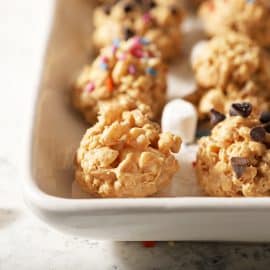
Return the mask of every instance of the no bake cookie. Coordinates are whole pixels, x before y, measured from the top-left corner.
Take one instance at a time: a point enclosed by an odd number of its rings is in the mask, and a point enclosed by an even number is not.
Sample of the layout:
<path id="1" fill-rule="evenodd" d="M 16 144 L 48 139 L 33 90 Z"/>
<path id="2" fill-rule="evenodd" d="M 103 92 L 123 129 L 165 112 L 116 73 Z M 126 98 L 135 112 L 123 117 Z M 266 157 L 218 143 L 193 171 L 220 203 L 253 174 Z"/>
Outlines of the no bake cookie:
<path id="1" fill-rule="evenodd" d="M 268 53 L 262 49 L 246 36 L 228 31 L 224 36 L 217 36 L 208 41 L 200 43 L 197 48 L 195 47 L 192 58 L 192 65 L 198 89 L 197 93 L 195 93 L 198 110 L 201 116 L 207 114 L 213 108 L 223 113 L 227 111 L 232 102 L 243 101 L 247 101 L 252 103 L 254 110 L 260 112 L 269 108 L 270 102 L 270 57 Z"/>
<path id="2" fill-rule="evenodd" d="M 125 100 L 134 99 L 138 103 L 143 103 L 149 105 L 151 109 L 151 117 L 155 119 L 159 117 L 166 100 L 166 90 L 167 86 L 166 79 L 167 67 L 163 64 L 158 51 L 154 45 L 144 38 L 135 37 L 125 41 L 114 40 L 113 44 L 101 50 L 100 54 L 94 61 L 92 65 L 87 65 L 82 71 L 75 84 L 73 91 L 73 101 L 74 105 L 84 116 L 89 123 L 95 123 L 100 106 L 104 103 L 108 103 L 118 101 L 125 102 Z"/>
<path id="3" fill-rule="evenodd" d="M 213 129 L 210 136 L 204 137 L 199 141 L 199 148 L 197 156 L 196 170 L 199 183 L 207 194 L 211 196 L 226 196 L 230 197 L 241 196 L 270 196 L 270 116 L 270 112 L 264 112 L 258 117 L 252 113 L 252 105 L 249 103 L 233 103 L 230 109 L 230 113 L 226 116 L 219 112 L 214 110 L 211 111 L 211 115 L 212 123 L 217 125 Z"/>
<path id="4" fill-rule="evenodd" d="M 199 13 L 205 27 L 206 32 L 211 36 L 219 34 L 223 34 L 230 30 L 245 34 L 255 41 L 261 46 L 268 47 L 270 46 L 270 0 L 209 0 L 202 4 Z"/>
<path id="5" fill-rule="evenodd" d="M 178 1 L 174 0 L 162 1 L 164 0 L 143 0 L 139 1 L 133 0 L 118 0 L 111 4 L 108 3 L 96 8 L 94 15 L 94 24 L 95 30 L 93 34 L 93 42 L 97 49 L 103 48 L 112 42 L 116 38 L 125 40 L 135 35 L 143 36 L 150 41 L 155 43 L 160 51 L 164 59 L 169 59 L 179 54 L 181 45 L 181 36 L 180 25 L 183 17 L 183 13 Z"/>
<path id="6" fill-rule="evenodd" d="M 180 138 L 169 133 L 161 133 L 159 125 L 149 120 L 147 106 L 142 105 L 143 108 L 138 109 L 136 104 L 129 103 L 123 106 L 115 103 L 108 106 L 102 106 L 98 122 L 92 127 L 88 129 L 81 142 L 76 157 L 75 164 L 76 166 L 75 179 L 85 191 L 94 196 L 101 197 L 144 197 L 153 195 L 169 184 L 173 176 L 179 168 L 178 163 L 172 153 L 178 152 L 180 147 L 181 142 Z"/>

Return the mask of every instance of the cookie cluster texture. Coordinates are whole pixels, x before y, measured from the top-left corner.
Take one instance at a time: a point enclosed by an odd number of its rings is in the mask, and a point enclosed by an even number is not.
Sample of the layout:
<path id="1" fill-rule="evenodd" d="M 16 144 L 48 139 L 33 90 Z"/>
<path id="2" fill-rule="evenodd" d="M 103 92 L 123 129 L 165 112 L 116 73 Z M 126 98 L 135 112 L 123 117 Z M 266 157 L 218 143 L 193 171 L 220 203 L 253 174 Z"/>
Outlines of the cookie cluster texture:
<path id="1" fill-rule="evenodd" d="M 181 45 L 181 34 L 180 27 L 183 17 L 183 12 L 177 0 L 138 0 L 120 0 L 118 1 L 112 1 L 96 8 L 94 12 L 94 24 L 95 30 L 93 34 L 93 41 L 96 48 L 99 49 L 104 47 L 111 43 L 116 38 L 123 40 L 126 40 L 133 36 L 143 36 L 147 39 L 155 44 L 161 52 L 163 59 L 170 59 L 179 54 Z"/>
<path id="2" fill-rule="evenodd" d="M 199 148 L 197 156 L 196 170 L 199 183 L 207 194 L 211 196 L 226 196 L 230 197 L 247 196 L 270 196 L 270 176 L 269 172 L 270 168 L 270 112 L 264 112 L 258 117 L 252 113 L 252 105 L 249 103 L 234 103 L 231 107 L 228 115 L 226 116 L 214 110 L 211 111 L 213 123 L 216 124 L 212 131 L 210 136 L 204 137 L 199 141 Z"/>
<path id="3" fill-rule="evenodd" d="M 223 34 L 231 30 L 247 35 L 261 46 L 266 47 L 270 47 L 270 4 L 269 0 L 254 0 L 250 1 L 246 0 L 209 0 L 202 4 L 199 13 L 207 32 L 211 36 Z"/>
<path id="4" fill-rule="evenodd" d="M 199 113 L 202 118 L 205 115 L 213 108 L 223 113 L 228 111 L 229 107 L 232 102 L 247 101 L 253 105 L 253 110 L 259 113 L 264 110 L 268 110 L 270 103 L 270 57 L 268 53 L 261 48 L 254 42 L 246 36 L 232 32 L 228 32 L 221 36 L 217 36 L 206 42 L 201 47 L 199 52 L 197 52 L 192 62 L 195 77 L 198 87 L 195 103 L 197 103 Z"/>
<path id="5" fill-rule="evenodd" d="M 117 102 L 113 105 L 107 106 L 102 106 L 98 122 L 86 132 L 78 149 L 75 162 L 76 170 L 75 178 L 84 190 L 94 196 L 101 197 L 144 197 L 153 195 L 169 184 L 174 174 L 179 168 L 178 163 L 172 153 L 178 152 L 181 144 L 180 138 L 169 133 L 161 133 L 159 125 L 149 120 L 147 106 L 143 105 L 138 110 L 136 104 L 129 103 L 121 106 Z"/>
<path id="6" fill-rule="evenodd" d="M 73 91 L 73 101 L 74 105 L 84 116 L 87 121 L 92 124 L 96 122 L 98 112 L 103 103 L 117 102 L 122 103 L 129 102 L 130 99 L 134 99 L 138 104 L 142 103 L 150 106 L 151 110 L 151 116 L 154 120 L 159 117 L 166 100 L 167 81 L 166 83 L 167 66 L 162 61 L 159 53 L 154 45 L 144 38 L 135 37 L 125 41 L 114 40 L 113 44 L 101 50 L 99 55 L 92 64 L 84 67 L 75 84 Z"/>

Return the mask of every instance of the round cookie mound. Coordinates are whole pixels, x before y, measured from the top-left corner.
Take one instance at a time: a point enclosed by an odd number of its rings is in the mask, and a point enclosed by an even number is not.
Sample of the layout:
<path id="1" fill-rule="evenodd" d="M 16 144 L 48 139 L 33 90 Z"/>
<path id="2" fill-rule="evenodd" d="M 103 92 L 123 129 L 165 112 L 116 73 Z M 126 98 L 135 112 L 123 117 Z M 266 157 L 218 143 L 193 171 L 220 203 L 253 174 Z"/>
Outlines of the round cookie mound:
<path id="1" fill-rule="evenodd" d="M 270 4 L 269 0 L 258 0 L 254 1 L 240 0 L 228 0 L 224 1 L 216 0 L 209 0 L 202 4 L 200 9 L 199 14 L 203 21 L 204 26 L 207 33 L 211 36 L 219 34 L 223 34 L 230 30 L 245 34 L 262 46 L 266 47 L 270 47 Z"/>
<path id="2" fill-rule="evenodd" d="M 199 148 L 197 156 L 196 170 L 199 183 L 207 194 L 211 196 L 226 196 L 230 197 L 241 196 L 270 196 L 270 135 L 270 113 L 266 112 L 261 115 L 259 119 L 251 113 L 252 107 L 250 103 L 235 103 L 231 105 L 230 114 L 225 118 L 225 116 L 216 111 L 212 110 L 212 120 L 216 125 L 213 129 L 210 136 L 204 137 L 199 141 Z"/>
<path id="3" fill-rule="evenodd" d="M 199 86 L 203 88 L 208 88 L 219 87 L 224 88 L 231 83 L 241 84 L 247 82 L 256 72 L 260 72 L 262 68 L 262 55 L 260 47 L 247 37 L 238 33 L 228 32 L 225 35 L 213 37 L 209 42 L 204 42 L 199 51 L 194 58 L 192 62 L 192 67 L 194 71 L 196 80 Z"/>
<path id="4" fill-rule="evenodd" d="M 158 118 L 166 101 L 166 92 L 167 84 L 166 79 L 167 67 L 162 62 L 159 53 L 154 45 L 150 43 L 144 38 L 135 37 L 123 42 L 116 40 L 112 45 L 101 50 L 100 55 L 94 60 L 93 64 L 85 67 L 76 81 L 73 91 L 73 101 L 75 108 L 82 112 L 88 122 L 93 124 L 96 120 L 98 111 L 102 103 L 108 103 L 115 100 L 135 99 L 137 102 L 146 104 L 150 106 L 152 113 L 152 118 Z"/>
<path id="5" fill-rule="evenodd" d="M 120 0 L 110 4 L 105 4 L 94 11 L 94 24 L 95 30 L 93 36 L 93 41 L 97 49 L 103 48 L 112 42 L 116 38 L 125 40 L 136 35 L 143 36 L 152 42 L 156 44 L 158 48 L 161 52 L 164 59 L 169 59 L 179 54 L 181 45 L 181 36 L 180 27 L 179 27 L 183 17 L 182 11 L 177 0 L 143 0 L 139 1 L 135 0 Z"/>
<path id="6" fill-rule="evenodd" d="M 245 36 L 234 32 L 227 32 L 225 35 L 212 38 L 211 40 L 200 45 L 199 51 L 195 49 L 194 57 L 192 59 L 192 65 L 197 83 L 199 88 L 197 98 L 199 99 L 198 104 L 198 110 L 200 114 L 206 114 L 213 108 L 224 113 L 233 101 L 246 101 L 251 102 L 255 110 L 259 111 L 268 109 L 270 104 L 270 93 L 268 90 L 270 86 L 270 58 L 268 53 L 255 44 L 252 40 Z"/>
<path id="7" fill-rule="evenodd" d="M 140 110 L 115 104 L 114 105 L 102 107 L 98 122 L 92 128 L 88 129 L 82 140 L 76 156 L 76 169 L 75 178 L 83 189 L 94 196 L 101 197 L 144 197 L 153 195 L 169 184 L 173 176 L 179 168 L 177 160 L 170 152 L 178 152 L 180 147 L 181 142 L 180 138 L 169 133 L 161 133 L 159 125 L 150 121 L 147 115 L 142 108 Z M 136 105 L 132 106 L 136 109 Z"/>

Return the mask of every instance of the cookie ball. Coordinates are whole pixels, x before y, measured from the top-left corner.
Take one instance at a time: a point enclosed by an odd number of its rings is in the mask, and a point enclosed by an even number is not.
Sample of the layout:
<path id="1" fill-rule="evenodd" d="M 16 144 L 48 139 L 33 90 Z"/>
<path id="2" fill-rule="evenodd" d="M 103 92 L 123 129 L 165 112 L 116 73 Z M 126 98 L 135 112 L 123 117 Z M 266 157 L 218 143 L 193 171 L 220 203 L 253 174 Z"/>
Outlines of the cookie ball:
<path id="1" fill-rule="evenodd" d="M 211 36 L 219 34 L 223 34 L 231 30 L 247 35 L 261 46 L 266 47 L 270 47 L 270 4 L 269 0 L 258 0 L 254 1 L 240 0 L 228 0 L 224 1 L 216 0 L 209 0 L 202 4 L 199 13 L 204 25 L 206 32 Z"/>
<path id="2" fill-rule="evenodd" d="M 87 65 L 80 74 L 75 84 L 73 91 L 73 101 L 74 105 L 84 116 L 88 123 L 95 123 L 99 109 L 102 103 L 109 103 L 112 101 L 124 101 L 130 99 L 134 99 L 139 103 L 143 103 L 149 105 L 152 113 L 151 118 L 156 119 L 160 116 L 163 106 L 165 105 L 167 84 L 166 80 L 167 66 L 163 64 L 158 51 L 154 45 L 143 38 L 135 37 L 125 41 L 121 41 L 115 40 L 113 44 L 101 50 L 100 54 L 91 65 Z"/>
<path id="3" fill-rule="evenodd" d="M 150 121 L 147 115 L 141 110 L 129 108 L 115 104 L 115 106 L 106 106 L 101 109 L 99 120 L 94 126 L 88 129 L 81 142 L 76 155 L 76 167 L 75 178 L 83 190 L 94 196 L 101 197 L 144 197 L 153 195 L 162 189 L 170 183 L 173 176 L 179 169 L 178 162 L 172 154 L 178 152 L 180 147 L 181 142 L 180 138 L 169 133 L 161 133 L 159 125 Z"/>
<path id="4" fill-rule="evenodd" d="M 94 12 L 94 24 L 95 30 L 93 34 L 93 41 L 95 46 L 98 50 L 108 45 L 116 38 L 126 40 L 135 35 L 143 36 L 148 40 L 156 44 L 161 53 L 163 58 L 167 60 L 179 55 L 181 44 L 181 34 L 180 27 L 183 17 L 183 13 L 178 1 L 174 0 L 165 1 L 161 0 L 138 1 L 134 0 L 120 0 L 112 4 L 106 4 L 97 8 Z"/>
<path id="5" fill-rule="evenodd" d="M 252 113 L 252 105 L 249 103 L 233 103 L 230 109 L 230 113 L 226 116 L 212 109 L 212 122 L 217 125 L 213 129 L 210 136 L 204 137 L 199 140 L 199 151 L 198 149 L 196 168 L 198 181 L 206 193 L 211 196 L 226 196 L 230 197 L 243 196 L 270 196 L 270 176 L 269 172 L 270 168 L 270 113 L 265 111 L 259 118 Z"/>
<path id="6" fill-rule="evenodd" d="M 206 115 L 212 107 L 223 113 L 227 111 L 232 102 L 241 101 L 247 101 L 252 103 L 255 111 L 268 110 L 270 103 L 270 55 L 267 53 L 246 36 L 232 32 L 228 32 L 222 36 L 217 36 L 206 42 L 201 42 L 194 50 L 192 57 L 192 66 L 198 87 L 197 98 L 197 104 L 200 115 Z"/>

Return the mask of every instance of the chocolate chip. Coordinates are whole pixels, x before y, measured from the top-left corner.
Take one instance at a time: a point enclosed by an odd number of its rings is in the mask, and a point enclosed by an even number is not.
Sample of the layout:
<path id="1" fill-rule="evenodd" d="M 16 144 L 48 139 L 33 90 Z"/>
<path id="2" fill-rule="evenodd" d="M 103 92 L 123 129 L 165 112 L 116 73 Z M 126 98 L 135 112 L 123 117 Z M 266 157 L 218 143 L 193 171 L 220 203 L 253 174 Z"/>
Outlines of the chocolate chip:
<path id="1" fill-rule="evenodd" d="M 109 5 L 105 5 L 103 8 L 103 10 L 106 15 L 110 15 L 111 10 L 111 6 Z"/>
<path id="2" fill-rule="evenodd" d="M 249 165 L 249 160 L 247 158 L 239 157 L 232 157 L 231 160 L 231 165 L 235 173 L 237 178 L 240 178 L 242 176 L 246 169 L 250 164 Z"/>
<path id="3" fill-rule="evenodd" d="M 133 9 L 133 5 L 128 3 L 129 4 L 125 4 L 123 8 L 124 12 L 127 13 L 131 12 Z"/>
<path id="4" fill-rule="evenodd" d="M 251 139 L 254 141 L 263 143 L 265 141 L 266 133 L 265 129 L 262 127 L 255 127 L 251 129 L 250 134 Z"/>
<path id="5" fill-rule="evenodd" d="M 215 125 L 220 122 L 224 120 L 225 120 L 226 116 L 225 118 L 225 115 L 219 112 L 214 109 L 211 109 L 210 112 L 210 123 L 213 125 Z"/>
<path id="6" fill-rule="evenodd" d="M 129 28 L 126 28 L 124 31 L 124 36 L 125 40 L 127 40 L 135 35 L 135 32 Z"/>
<path id="7" fill-rule="evenodd" d="M 251 114 L 252 110 L 252 105 L 250 103 L 244 102 L 242 103 L 233 103 L 231 106 L 230 111 L 230 115 L 233 116 L 238 116 L 238 115 L 243 117 L 247 117 Z"/>
<path id="8" fill-rule="evenodd" d="M 270 112 L 266 111 L 264 112 L 262 112 L 262 113 L 259 120 L 260 120 L 261 123 L 269 123 L 270 121 Z"/>
<path id="9" fill-rule="evenodd" d="M 155 1 L 150 1 L 149 6 L 150 9 L 155 8 L 157 5 Z"/>
<path id="10" fill-rule="evenodd" d="M 269 123 L 265 125 L 264 124 L 264 128 L 267 133 L 270 133 L 270 123 Z"/>
<path id="11" fill-rule="evenodd" d="M 172 15 L 177 15 L 179 11 L 177 7 L 173 6 L 171 6 L 170 9 Z"/>

